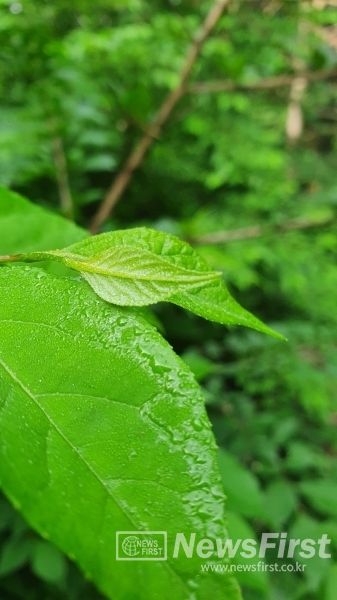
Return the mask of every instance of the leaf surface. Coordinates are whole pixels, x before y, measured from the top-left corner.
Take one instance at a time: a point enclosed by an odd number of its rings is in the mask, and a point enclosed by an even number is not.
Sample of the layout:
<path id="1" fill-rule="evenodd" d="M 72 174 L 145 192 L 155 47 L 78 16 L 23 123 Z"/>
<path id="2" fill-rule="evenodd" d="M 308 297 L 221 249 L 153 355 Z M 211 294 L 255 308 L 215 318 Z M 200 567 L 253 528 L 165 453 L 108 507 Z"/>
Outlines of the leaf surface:
<path id="1" fill-rule="evenodd" d="M 108 597 L 114 600 L 129 598 L 141 600 L 238 600 L 240 596 L 236 583 L 229 573 L 201 572 L 202 559 L 195 553 L 191 559 L 180 553 L 177 559 L 172 557 L 175 534 L 183 531 L 187 538 L 195 531 L 197 542 L 205 537 L 226 539 L 224 512 L 224 498 L 217 468 L 215 445 L 203 404 L 203 397 L 190 371 L 155 330 L 131 309 L 105 304 L 84 282 L 49 275 L 38 269 L 18 266 L 0 268 L 0 476 L 2 488 L 32 526 L 76 560 L 84 571 Z M 116 561 L 116 531 L 168 531 L 168 561 Z"/>
<path id="2" fill-rule="evenodd" d="M 98 237 L 100 248 L 125 245 L 149 251 L 174 265 L 206 275 L 218 274 L 191 246 L 172 235 L 151 229 L 142 228 L 131 229 L 111 232 L 94 237 L 86 239 L 68 248 L 89 257 L 94 254 Z M 175 291 L 167 300 L 172 302 L 206 319 L 226 325 L 244 325 L 280 339 L 285 339 L 282 335 L 274 331 L 249 312 L 240 306 L 230 294 L 223 279 L 215 276 L 207 281 L 206 277 L 200 286 L 194 285 L 188 289 Z"/>
<path id="3" fill-rule="evenodd" d="M 23 261 L 33 261 L 54 260 L 81 273 L 83 277 L 100 297 L 111 303 L 124 306 L 144 306 L 167 299 L 174 292 L 193 288 L 204 284 L 219 277 L 220 273 L 213 271 L 205 273 L 175 265 L 151 252 L 131 246 L 113 246 L 102 252 L 96 253 L 88 257 L 77 253 L 77 244 L 71 248 L 57 251 L 37 252 L 17 255 L 16 260 Z M 101 241 L 93 237 L 94 241 Z"/>
<path id="4" fill-rule="evenodd" d="M 28 201 L 17 193 L 0 186 L 0 228 L 1 232 L 0 241 L 0 254 L 10 254 L 58 248 L 81 240 L 88 235 L 86 231 L 78 227 L 73 223 Z"/>
<path id="5" fill-rule="evenodd" d="M 274 331 L 239 305 L 229 293 L 223 280 L 217 272 L 190 246 L 176 237 L 159 231 L 145 228 L 136 228 L 127 230 L 116 231 L 85 239 L 60 251 L 30 253 L 17 256 L 15 260 L 25 260 L 29 261 L 49 259 L 59 261 L 68 266 L 79 271 L 100 297 L 115 304 L 133 306 L 140 306 L 165 300 L 170 301 L 207 319 L 227 325 L 244 325 L 284 340 L 283 336 Z"/>

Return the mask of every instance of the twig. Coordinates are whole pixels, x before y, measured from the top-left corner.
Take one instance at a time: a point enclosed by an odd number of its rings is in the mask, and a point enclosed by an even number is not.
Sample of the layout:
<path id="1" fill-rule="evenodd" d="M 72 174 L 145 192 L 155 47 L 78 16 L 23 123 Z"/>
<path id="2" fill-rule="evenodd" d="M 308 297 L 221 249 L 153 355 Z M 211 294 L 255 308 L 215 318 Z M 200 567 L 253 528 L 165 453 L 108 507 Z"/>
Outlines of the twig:
<path id="1" fill-rule="evenodd" d="M 332 79 L 337 77 L 337 69 L 335 66 L 334 68 L 314 71 L 310 72 L 304 72 L 292 75 L 282 75 L 263 79 L 254 83 L 243 84 L 232 81 L 216 81 L 200 82 L 192 85 L 186 88 L 185 92 L 190 94 L 228 92 L 238 90 L 249 91 L 269 89 L 286 86 L 291 86 L 295 80 L 301 77 L 311 82 L 327 79 Z"/>
<path id="2" fill-rule="evenodd" d="M 279 225 L 266 227 L 261 225 L 257 225 L 234 229 L 235 230 L 221 231 L 212 233 L 201 236 L 194 237 L 187 240 L 194 245 L 211 244 L 223 244 L 235 241 L 256 238 L 269 234 L 282 233 L 290 231 L 322 226 L 329 224 L 334 220 L 331 217 L 324 220 L 318 221 L 303 217 L 301 218 L 288 220 Z"/>
<path id="3" fill-rule="evenodd" d="M 104 200 L 96 214 L 93 220 L 90 228 L 92 233 L 96 233 L 108 217 L 128 185 L 132 178 L 134 172 L 141 164 L 149 148 L 160 133 L 163 126 L 167 120 L 178 101 L 183 95 L 185 91 L 186 82 L 192 70 L 196 60 L 204 43 L 224 11 L 229 1 L 230 0 L 218 0 L 213 6 L 209 12 L 187 55 L 185 63 L 180 76 L 178 86 L 170 92 L 159 109 L 157 116 L 153 124 L 149 127 L 147 132 L 141 139 L 126 161 L 122 169 L 111 186 Z"/>
<path id="4" fill-rule="evenodd" d="M 303 129 L 303 124 L 302 101 L 307 85 L 307 78 L 300 76 L 295 78 L 290 88 L 290 97 L 287 111 L 286 126 L 286 133 L 288 141 L 291 145 L 295 144 L 301 136 Z"/>
<path id="5" fill-rule="evenodd" d="M 293 56 L 293 67 L 297 76 L 293 81 L 290 88 L 285 128 L 286 135 L 289 148 L 294 147 L 302 135 L 304 123 L 303 116 L 302 103 L 308 82 L 305 76 L 301 76 L 300 73 L 304 71 L 306 67 L 305 61 L 301 58 L 297 56 Z M 298 24 L 298 43 L 305 47 L 307 44 L 308 29 L 306 21 L 300 20 Z"/>
<path id="6" fill-rule="evenodd" d="M 58 134 L 56 122 L 53 119 L 50 123 L 50 125 L 52 132 L 52 137 L 51 141 L 53 157 L 56 173 L 61 210 L 64 216 L 70 219 L 74 219 L 74 207 L 69 182 L 66 156 L 65 154 L 62 137 Z"/>

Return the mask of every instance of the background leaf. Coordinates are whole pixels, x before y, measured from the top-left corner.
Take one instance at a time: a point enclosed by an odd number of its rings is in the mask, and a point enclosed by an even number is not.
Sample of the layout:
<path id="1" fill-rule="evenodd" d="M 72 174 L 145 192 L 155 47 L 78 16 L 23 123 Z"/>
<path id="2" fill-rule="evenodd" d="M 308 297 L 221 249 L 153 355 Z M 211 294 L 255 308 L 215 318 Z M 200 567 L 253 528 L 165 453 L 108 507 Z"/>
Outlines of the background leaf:
<path id="1" fill-rule="evenodd" d="M 262 592 L 267 590 L 268 584 L 268 573 L 259 570 L 258 563 L 260 559 L 257 552 L 255 556 L 251 558 L 246 558 L 238 552 L 232 561 L 234 565 L 245 565 L 247 570 L 242 569 L 236 572 L 236 577 L 241 585 L 245 585 L 251 588 L 259 590 Z M 255 548 L 258 548 L 259 540 L 257 539 L 253 529 L 240 515 L 229 510 L 227 514 L 229 524 L 228 525 L 229 535 L 233 542 L 233 546 L 239 540 L 253 540 L 257 542 Z"/>
<path id="2" fill-rule="evenodd" d="M 296 508 L 297 504 L 297 498 L 292 486 L 286 481 L 282 480 L 278 480 L 271 483 L 265 491 L 264 496 L 264 515 L 265 519 L 269 518 L 272 525 L 275 529 L 275 531 L 279 531 L 282 526 L 290 516 Z"/>
<path id="3" fill-rule="evenodd" d="M 332 481 L 321 479 L 323 480 L 309 481 L 303 481 L 300 485 L 300 490 L 309 503 L 317 510 L 321 513 L 331 516 L 337 516 L 337 504 L 336 500 L 337 496 L 337 482 L 330 482 Z"/>
<path id="4" fill-rule="evenodd" d="M 330 569 L 327 579 L 325 589 L 324 600 L 333 600 L 336 598 L 337 590 L 337 564 L 333 564 Z"/>
<path id="5" fill-rule="evenodd" d="M 60 582 L 64 581 L 66 573 L 67 565 L 64 555 L 53 545 L 45 541 L 38 541 L 35 545 L 32 560 L 32 569 L 41 578 L 49 582 Z"/>
<path id="6" fill-rule="evenodd" d="M 235 458 L 222 449 L 219 449 L 218 456 L 219 466 L 227 498 L 227 503 L 229 510 L 234 510 L 238 513 L 250 517 L 262 517 L 264 512 L 263 509 L 263 497 L 256 478 L 248 469 L 243 468 Z"/>

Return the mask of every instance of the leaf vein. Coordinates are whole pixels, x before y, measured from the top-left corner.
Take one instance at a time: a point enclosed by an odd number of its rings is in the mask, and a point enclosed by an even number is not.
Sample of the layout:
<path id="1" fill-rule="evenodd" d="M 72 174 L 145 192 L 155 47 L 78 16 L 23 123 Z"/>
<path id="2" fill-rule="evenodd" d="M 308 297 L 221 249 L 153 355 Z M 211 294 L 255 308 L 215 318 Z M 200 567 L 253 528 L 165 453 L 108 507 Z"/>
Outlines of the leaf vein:
<path id="1" fill-rule="evenodd" d="M 86 460 L 77 447 L 72 444 L 71 442 L 37 400 L 35 396 L 23 382 L 18 377 L 2 359 L 0 359 L 0 363 L 4 369 L 8 374 L 34 402 L 44 415 L 48 422 L 53 426 L 55 430 L 60 436 L 78 456 L 83 462 L 88 469 L 100 483 L 103 487 L 108 495 L 110 495 L 119 507 L 121 511 L 128 518 L 132 525 L 137 526 L 134 522 L 132 518 L 107 487 L 105 482 Z"/>

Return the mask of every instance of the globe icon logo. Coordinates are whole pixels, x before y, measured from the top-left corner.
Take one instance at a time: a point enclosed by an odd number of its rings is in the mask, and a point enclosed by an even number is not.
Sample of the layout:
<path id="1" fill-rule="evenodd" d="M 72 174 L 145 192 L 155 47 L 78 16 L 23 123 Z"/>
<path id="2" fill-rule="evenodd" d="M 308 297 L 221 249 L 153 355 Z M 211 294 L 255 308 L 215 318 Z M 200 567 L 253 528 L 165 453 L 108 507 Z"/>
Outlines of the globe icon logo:
<path id="1" fill-rule="evenodd" d="M 122 548 L 125 553 L 126 554 L 131 557 L 131 556 L 135 556 L 139 554 L 140 552 L 137 548 L 137 543 L 139 542 L 139 538 L 131 535 L 125 538 L 122 543 Z"/>

